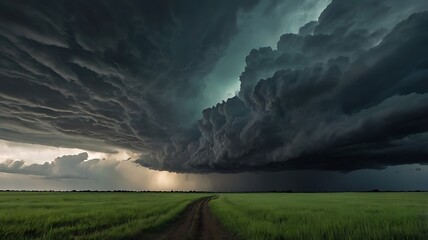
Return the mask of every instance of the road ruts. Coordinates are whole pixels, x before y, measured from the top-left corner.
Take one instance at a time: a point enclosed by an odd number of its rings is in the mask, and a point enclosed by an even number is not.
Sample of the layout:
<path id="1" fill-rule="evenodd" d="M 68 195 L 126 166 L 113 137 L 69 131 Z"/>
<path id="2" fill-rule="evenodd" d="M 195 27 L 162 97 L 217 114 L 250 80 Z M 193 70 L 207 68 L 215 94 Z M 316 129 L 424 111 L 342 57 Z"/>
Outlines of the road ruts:
<path id="1" fill-rule="evenodd" d="M 138 239 L 145 240 L 236 240 L 237 238 L 224 229 L 210 211 L 208 204 L 213 197 L 206 197 L 208 198 L 203 198 L 191 203 L 177 220 L 161 230 L 154 232 L 143 232 Z"/>

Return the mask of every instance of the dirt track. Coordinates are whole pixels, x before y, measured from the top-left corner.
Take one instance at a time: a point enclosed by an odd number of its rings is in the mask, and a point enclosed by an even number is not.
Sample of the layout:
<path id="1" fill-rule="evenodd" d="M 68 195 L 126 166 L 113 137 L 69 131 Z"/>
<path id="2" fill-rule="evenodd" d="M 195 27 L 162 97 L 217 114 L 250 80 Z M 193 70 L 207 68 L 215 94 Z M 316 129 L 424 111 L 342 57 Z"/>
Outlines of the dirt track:
<path id="1" fill-rule="evenodd" d="M 209 197 L 207 198 L 203 198 L 196 201 L 189 205 L 181 216 L 177 220 L 161 230 L 149 233 L 143 233 L 140 239 L 149 240 L 180 240 L 184 239 L 189 240 L 231 240 L 238 239 L 225 230 L 214 217 L 209 210 L 208 202 L 213 198 Z"/>

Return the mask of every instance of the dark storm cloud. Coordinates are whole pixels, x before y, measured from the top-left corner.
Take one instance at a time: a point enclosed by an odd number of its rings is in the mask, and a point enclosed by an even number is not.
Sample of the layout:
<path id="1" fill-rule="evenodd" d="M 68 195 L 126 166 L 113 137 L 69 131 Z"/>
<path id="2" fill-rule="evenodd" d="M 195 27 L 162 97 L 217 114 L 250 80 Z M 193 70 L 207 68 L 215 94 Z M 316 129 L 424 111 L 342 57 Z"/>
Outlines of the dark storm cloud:
<path id="1" fill-rule="evenodd" d="M 199 79 L 211 69 L 237 31 L 236 20 L 238 12 L 250 10 L 258 1 L 240 1 L 36 1 L 0 1 L 0 137 L 5 140 L 69 147 L 75 147 L 99 151 L 112 151 L 112 146 L 120 146 L 137 150 L 156 149 L 174 132 L 187 125 L 200 110 L 192 108 L 193 102 L 201 98 L 201 91 L 205 84 Z"/>
<path id="2" fill-rule="evenodd" d="M 241 86 L 239 96 L 206 110 L 192 133 L 180 134 L 172 138 L 172 143 L 162 151 L 142 158 L 137 162 L 150 167 L 182 171 L 225 171 L 299 169 L 337 170 L 346 171 L 364 168 L 382 168 L 386 166 L 411 163 L 423 163 L 428 161 L 427 133 L 428 109 L 428 44 L 428 12 L 423 12 L 428 6 L 427 1 L 333 1 L 321 15 L 318 21 L 305 25 L 298 34 L 286 34 L 281 37 L 276 50 L 269 47 L 253 50 L 246 58 L 247 65 L 240 78 Z"/>
<path id="3" fill-rule="evenodd" d="M 341 170 L 345 171 L 363 168 L 381 168 L 389 165 L 426 162 L 428 158 L 427 139 L 428 97 L 426 80 L 428 76 L 428 23 L 427 2 L 422 0 L 398 1 L 364 0 L 334 1 L 323 11 L 318 20 L 304 25 L 297 34 L 286 33 L 278 40 L 277 49 L 266 47 L 252 50 L 246 58 L 246 67 L 240 77 L 241 87 L 238 95 L 203 111 L 201 119 L 195 122 L 207 90 L 203 77 L 208 77 L 238 31 L 238 14 L 253 9 L 265 9 L 265 16 L 284 4 L 275 0 L 266 8 L 261 8 L 256 1 L 190 1 L 0 1 L 0 137 L 5 140 L 69 147 L 108 152 L 120 147 L 141 151 L 145 155 L 137 162 L 150 168 L 194 172 L 299 169 Z M 11 162 L 1 171 L 24 170 L 19 162 Z"/>

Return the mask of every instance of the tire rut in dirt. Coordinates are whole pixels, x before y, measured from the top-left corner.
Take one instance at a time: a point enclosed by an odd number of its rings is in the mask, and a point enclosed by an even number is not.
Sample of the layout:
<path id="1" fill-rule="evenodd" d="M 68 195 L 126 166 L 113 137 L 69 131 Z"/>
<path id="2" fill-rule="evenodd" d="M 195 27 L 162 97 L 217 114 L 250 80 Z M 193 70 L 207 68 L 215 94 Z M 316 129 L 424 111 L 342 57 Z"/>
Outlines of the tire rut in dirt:
<path id="1" fill-rule="evenodd" d="M 161 230 L 154 232 L 146 232 L 141 234 L 137 239 L 150 240 L 216 240 L 236 240 L 237 238 L 225 230 L 211 212 L 208 203 L 214 197 L 208 197 L 197 200 L 189 205 L 178 219 Z"/>

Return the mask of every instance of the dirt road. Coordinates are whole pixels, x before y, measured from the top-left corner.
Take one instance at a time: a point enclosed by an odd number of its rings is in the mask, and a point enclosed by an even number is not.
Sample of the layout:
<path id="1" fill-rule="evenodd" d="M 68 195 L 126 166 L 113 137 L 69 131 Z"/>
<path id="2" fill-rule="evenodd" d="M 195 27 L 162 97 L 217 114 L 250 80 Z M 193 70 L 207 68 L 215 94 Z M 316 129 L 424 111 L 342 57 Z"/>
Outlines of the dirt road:
<path id="1" fill-rule="evenodd" d="M 156 232 L 147 233 L 143 233 L 140 239 L 149 240 L 180 240 L 184 239 L 189 240 L 230 240 L 237 239 L 223 228 L 211 213 L 208 204 L 212 197 L 207 197 L 196 201 L 189 205 L 181 216 L 177 220 L 166 227 Z"/>

